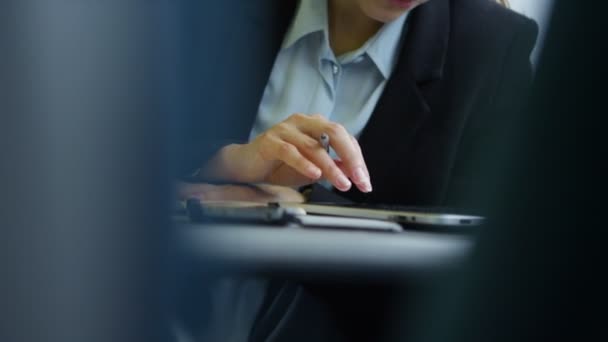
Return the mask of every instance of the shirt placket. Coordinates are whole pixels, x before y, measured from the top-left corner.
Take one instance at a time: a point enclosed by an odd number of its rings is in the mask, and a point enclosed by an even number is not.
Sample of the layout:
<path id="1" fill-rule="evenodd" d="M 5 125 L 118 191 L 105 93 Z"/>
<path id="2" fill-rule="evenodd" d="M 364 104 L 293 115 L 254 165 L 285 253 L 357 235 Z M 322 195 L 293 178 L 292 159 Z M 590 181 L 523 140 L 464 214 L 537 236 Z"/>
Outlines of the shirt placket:
<path id="1" fill-rule="evenodd" d="M 340 70 L 340 68 L 338 64 L 326 46 L 326 47 L 322 48 L 319 54 L 318 61 L 318 71 L 321 77 L 323 84 L 323 88 L 321 86 L 322 94 L 316 95 L 323 99 L 323 103 L 318 107 L 323 115 L 330 119 L 335 106 L 337 91 L 337 82 Z"/>

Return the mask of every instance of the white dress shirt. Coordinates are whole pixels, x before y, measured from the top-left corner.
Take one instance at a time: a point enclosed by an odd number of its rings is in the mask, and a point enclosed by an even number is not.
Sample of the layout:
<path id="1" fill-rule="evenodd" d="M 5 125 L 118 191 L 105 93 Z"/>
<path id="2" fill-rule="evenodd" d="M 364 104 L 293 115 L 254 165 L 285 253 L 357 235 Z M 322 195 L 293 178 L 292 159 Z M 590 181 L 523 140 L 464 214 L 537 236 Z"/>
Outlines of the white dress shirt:
<path id="1" fill-rule="evenodd" d="M 385 25 L 359 49 L 340 56 L 335 56 L 329 44 L 327 0 L 301 0 L 296 15 L 285 37 L 281 48 L 277 56 L 260 104 L 256 121 L 250 135 L 251 139 L 295 113 L 314 114 L 322 114 L 332 121 L 340 123 L 354 136 L 358 136 L 366 125 L 381 94 L 393 70 L 400 50 L 402 33 L 408 13 Z"/>

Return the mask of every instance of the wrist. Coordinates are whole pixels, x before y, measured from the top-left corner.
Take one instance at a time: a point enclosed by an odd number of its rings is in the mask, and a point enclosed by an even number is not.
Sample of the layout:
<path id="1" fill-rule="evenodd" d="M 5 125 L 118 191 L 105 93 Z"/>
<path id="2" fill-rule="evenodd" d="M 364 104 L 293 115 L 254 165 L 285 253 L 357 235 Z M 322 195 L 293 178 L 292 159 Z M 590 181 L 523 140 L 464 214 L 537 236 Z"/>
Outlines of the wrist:
<path id="1" fill-rule="evenodd" d="M 245 145 L 241 144 L 230 144 L 219 149 L 216 153 L 205 165 L 201 170 L 201 174 L 205 179 L 224 181 L 246 182 L 242 173 L 243 168 L 240 164 L 244 159 L 243 151 Z"/>

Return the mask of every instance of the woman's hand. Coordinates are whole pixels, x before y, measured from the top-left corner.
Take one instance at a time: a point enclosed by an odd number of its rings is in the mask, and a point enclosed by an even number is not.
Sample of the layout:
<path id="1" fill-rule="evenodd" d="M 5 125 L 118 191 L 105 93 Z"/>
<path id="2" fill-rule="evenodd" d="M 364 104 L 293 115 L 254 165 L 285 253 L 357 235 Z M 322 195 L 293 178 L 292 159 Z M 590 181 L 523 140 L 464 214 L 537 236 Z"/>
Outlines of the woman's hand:
<path id="1" fill-rule="evenodd" d="M 294 114 L 282 122 L 272 127 L 247 144 L 232 144 L 221 149 L 202 171 L 205 176 L 214 179 L 253 183 L 260 182 L 290 186 L 299 186 L 312 183 L 321 179 L 326 179 L 338 189 L 342 191 L 350 190 L 353 182 L 360 191 L 371 192 L 372 188 L 369 174 L 358 143 L 341 125 L 329 121 L 321 115 Z M 338 156 L 337 160 L 332 159 L 319 142 L 319 137 L 324 133 L 329 134 L 331 146 Z"/>

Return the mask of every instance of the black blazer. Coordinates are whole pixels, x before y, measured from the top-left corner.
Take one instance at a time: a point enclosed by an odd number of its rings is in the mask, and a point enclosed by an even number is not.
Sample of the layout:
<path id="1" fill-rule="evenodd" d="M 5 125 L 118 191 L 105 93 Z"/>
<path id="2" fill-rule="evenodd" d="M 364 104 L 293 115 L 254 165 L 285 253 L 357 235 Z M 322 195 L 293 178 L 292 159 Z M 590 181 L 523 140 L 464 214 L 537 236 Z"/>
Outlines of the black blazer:
<path id="1" fill-rule="evenodd" d="M 517 128 L 517 113 L 532 79 L 532 69 L 529 57 L 537 36 L 537 27 L 534 22 L 489 0 L 432 0 L 415 9 L 408 20 L 405 39 L 396 67 L 366 127 L 360 137 L 360 143 L 371 175 L 374 191 L 368 195 L 352 190 L 344 195 L 355 201 L 394 203 L 406 205 L 468 205 L 477 180 L 491 170 L 491 165 L 483 165 L 483 153 L 498 153 L 508 141 L 501 141 L 501 133 Z M 282 40 L 294 15 L 297 2 L 293 0 L 265 0 L 231 5 L 231 1 L 221 10 L 206 10 L 208 20 L 188 27 L 192 46 L 203 45 L 206 49 L 191 49 L 188 56 L 198 67 L 187 69 L 189 85 L 185 92 L 190 98 L 188 123 L 181 132 L 191 148 L 182 159 L 183 171 L 193 170 L 200 166 L 213 150 L 226 143 L 246 141 L 256 116 L 260 100 Z M 231 26 L 220 21 L 233 17 Z"/>

